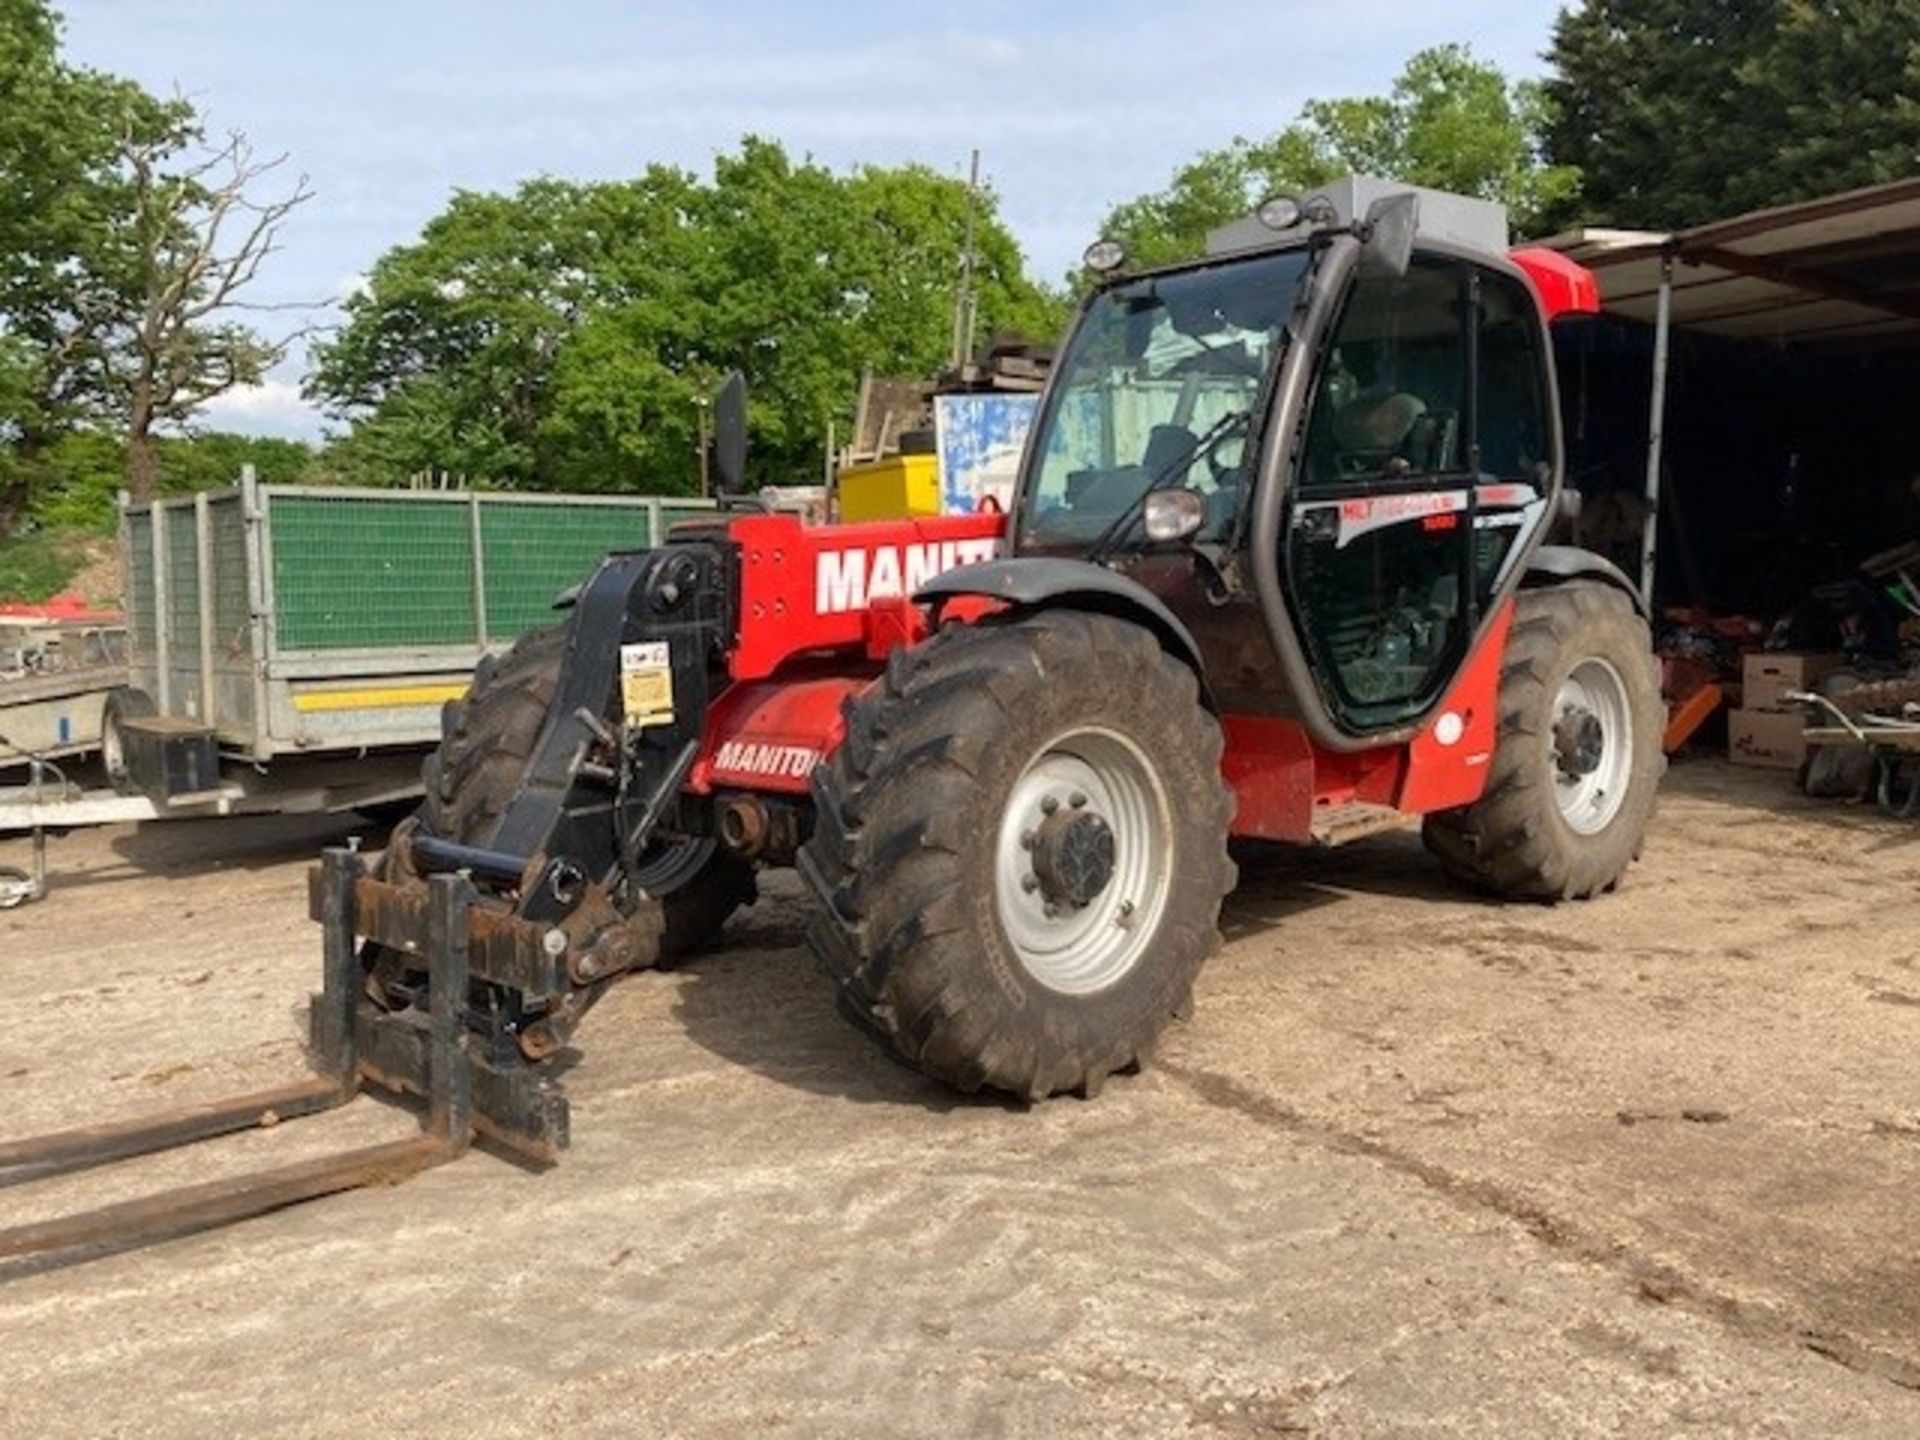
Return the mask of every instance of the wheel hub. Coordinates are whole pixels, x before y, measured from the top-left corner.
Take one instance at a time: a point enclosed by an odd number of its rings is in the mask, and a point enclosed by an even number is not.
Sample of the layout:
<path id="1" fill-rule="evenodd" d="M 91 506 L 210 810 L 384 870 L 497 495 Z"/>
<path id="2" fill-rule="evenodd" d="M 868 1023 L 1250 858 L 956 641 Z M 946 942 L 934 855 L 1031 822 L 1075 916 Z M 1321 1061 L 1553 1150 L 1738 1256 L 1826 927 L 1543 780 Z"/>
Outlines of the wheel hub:
<path id="1" fill-rule="evenodd" d="M 994 859 L 996 916 L 1015 960 L 1040 984 L 1063 994 L 1088 995 L 1119 983 L 1152 947 L 1172 885 L 1172 805 L 1155 767 L 1135 742 L 1106 727 L 1088 725 L 1062 732 L 1044 746 L 1013 780 L 1002 807 Z"/>
<path id="2" fill-rule="evenodd" d="M 1597 715 L 1583 706 L 1568 705 L 1562 711 L 1553 731 L 1556 761 L 1561 774 L 1569 779 L 1579 779 L 1594 773 L 1599 767 L 1605 749 L 1605 732 L 1601 721 Z"/>
<path id="3" fill-rule="evenodd" d="M 1609 660 L 1594 654 L 1576 662 L 1559 685 L 1553 706 L 1549 765 L 1555 801 L 1565 824 L 1578 835 L 1598 835 L 1614 822 L 1632 787 L 1634 756 L 1633 708 L 1627 683 Z"/>
<path id="4" fill-rule="evenodd" d="M 1037 833 L 1033 853 L 1033 867 L 1043 896 L 1050 902 L 1082 908 L 1100 895 L 1111 881 L 1115 867 L 1115 841 L 1112 828 L 1102 816 L 1083 810 L 1058 810 L 1044 822 Z"/>

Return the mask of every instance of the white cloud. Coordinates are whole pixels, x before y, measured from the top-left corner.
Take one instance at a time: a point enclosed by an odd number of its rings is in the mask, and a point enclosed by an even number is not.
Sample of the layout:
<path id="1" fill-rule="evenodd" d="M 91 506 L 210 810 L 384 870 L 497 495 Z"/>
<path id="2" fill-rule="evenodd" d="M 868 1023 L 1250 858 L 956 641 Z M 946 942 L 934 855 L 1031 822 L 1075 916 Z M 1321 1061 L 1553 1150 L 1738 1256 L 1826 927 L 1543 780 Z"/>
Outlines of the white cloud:
<path id="1" fill-rule="evenodd" d="M 202 405 L 197 421 L 204 427 L 253 435 L 308 440 L 318 439 L 322 421 L 321 413 L 301 397 L 297 383 L 270 378 L 260 384 L 236 387 Z"/>
<path id="2" fill-rule="evenodd" d="M 1368 0 L 1367 5 L 1213 0 L 1205 7 L 1123 0 L 1068 6 L 1017 0 L 970 0 L 968 5 L 881 6 L 854 0 L 824 7 L 751 0 L 717 8 L 700 0 L 573 0 L 565 7 L 419 0 L 407 5 L 169 5 L 160 0 L 65 6 L 71 58 L 137 77 L 162 94 L 179 84 L 222 124 L 237 123 L 311 174 L 319 197 L 292 221 L 253 298 L 274 301 L 354 293 L 353 279 L 390 246 L 412 242 L 454 189 L 501 190 L 537 173 L 586 179 L 633 175 L 653 160 L 702 171 L 750 130 L 826 164 L 921 162 L 961 177 L 974 146 L 1035 275 L 1054 281 L 1073 264 L 1112 204 L 1160 186 L 1196 151 L 1286 125 L 1307 97 L 1378 93 L 1414 49 L 1461 38 L 1514 74 L 1534 74 L 1561 0 Z M 381 30 L 382 45 L 365 44 L 369 24 Z"/>

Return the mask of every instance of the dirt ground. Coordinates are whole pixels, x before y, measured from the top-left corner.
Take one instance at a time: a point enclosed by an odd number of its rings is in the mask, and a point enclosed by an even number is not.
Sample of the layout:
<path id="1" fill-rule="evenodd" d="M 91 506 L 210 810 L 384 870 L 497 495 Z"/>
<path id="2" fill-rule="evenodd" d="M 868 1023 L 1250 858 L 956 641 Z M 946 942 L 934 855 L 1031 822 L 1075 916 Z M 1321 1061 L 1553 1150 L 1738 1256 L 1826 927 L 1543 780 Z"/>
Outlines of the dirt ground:
<path id="1" fill-rule="evenodd" d="M 1170 1033 L 1158 1065 L 1088 1101 L 1021 1109 L 956 1101 L 886 1061 L 838 1017 L 800 942 L 801 898 L 787 876 L 693 969 L 629 980 L 590 1018 L 572 1077 L 574 1149 L 544 1175 L 481 1152 L 395 1188 L 335 1197 L 228 1229 L 77 1263 L 0 1272 L 7 1432 L 26 1435 L 976 1435 L 1915 1435 L 1920 1427 L 1920 827 L 1793 796 L 1784 777 L 1698 761 L 1673 770 L 1646 859 L 1617 897 L 1553 909 L 1479 905 L 1445 887 L 1408 834 L 1249 865 L 1190 1022 Z M 296 1009 L 319 972 L 302 871 L 336 827 L 309 819 L 89 832 L 56 843 L 61 888 L 45 903 L 0 916 L 0 978 L 19 1023 L 0 1034 L 1 1138 L 269 1083 L 297 1071 Z M 99 1173 L 0 1188 L 0 1224 L 413 1129 L 408 1111 L 366 1099 L 346 1111 Z"/>

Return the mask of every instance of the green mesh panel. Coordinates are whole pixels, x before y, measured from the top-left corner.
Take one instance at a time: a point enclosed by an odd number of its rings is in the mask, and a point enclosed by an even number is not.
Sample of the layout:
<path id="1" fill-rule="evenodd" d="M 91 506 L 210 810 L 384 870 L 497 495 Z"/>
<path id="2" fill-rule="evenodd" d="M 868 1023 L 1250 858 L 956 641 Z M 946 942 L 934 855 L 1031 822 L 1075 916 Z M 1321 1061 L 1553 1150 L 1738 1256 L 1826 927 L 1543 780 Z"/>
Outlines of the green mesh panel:
<path id="1" fill-rule="evenodd" d="M 523 504 L 482 499 L 480 503 L 488 630 L 491 641 L 510 639 L 529 630 L 558 622 L 551 603 L 560 591 L 586 578 L 609 550 L 650 545 L 647 509 L 641 506 L 583 503 L 562 506 Z"/>
<path id="2" fill-rule="evenodd" d="M 237 497 L 217 499 L 210 508 L 213 550 L 216 647 L 222 659 L 244 659 L 251 651 L 251 612 L 246 569 L 246 529 L 242 505 Z"/>
<path id="3" fill-rule="evenodd" d="M 168 587 L 168 631 L 171 641 L 171 655 L 177 665 L 185 657 L 197 657 L 199 652 L 199 590 L 198 555 L 194 510 L 186 506 L 167 507 L 165 519 L 166 576 Z"/>
<path id="4" fill-rule="evenodd" d="M 471 504 L 432 496 L 302 493 L 268 495 L 278 645 L 282 651 L 466 645 L 479 640 L 473 605 Z M 489 642 L 496 644 L 557 620 L 551 604 L 557 593 L 585 578 L 608 551 L 650 545 L 647 501 L 590 499 L 550 505 L 484 495 L 478 500 Z M 713 505 L 680 501 L 663 505 L 663 523 L 712 514 Z"/>
<path id="5" fill-rule="evenodd" d="M 126 598 L 132 654 L 141 657 L 151 657 L 155 650 L 155 598 L 151 543 L 151 520 L 147 513 L 128 513 L 126 520 L 130 558 L 129 592 Z"/>
<path id="6" fill-rule="evenodd" d="M 460 645 L 476 642 L 468 507 L 456 502 L 404 497 L 301 494 L 268 497 L 278 647 L 281 651 Z"/>

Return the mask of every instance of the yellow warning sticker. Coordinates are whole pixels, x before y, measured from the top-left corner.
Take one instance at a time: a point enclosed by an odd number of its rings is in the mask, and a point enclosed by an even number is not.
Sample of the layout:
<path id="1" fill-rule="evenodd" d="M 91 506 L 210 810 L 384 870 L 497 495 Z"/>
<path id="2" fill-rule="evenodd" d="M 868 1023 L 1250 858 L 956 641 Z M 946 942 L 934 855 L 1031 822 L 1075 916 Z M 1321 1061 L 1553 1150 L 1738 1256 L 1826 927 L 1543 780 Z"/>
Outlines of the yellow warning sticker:
<path id="1" fill-rule="evenodd" d="M 637 728 L 672 724 L 675 717 L 670 650 L 667 642 L 644 642 L 621 646 L 621 673 L 623 708 L 627 726 Z"/>

